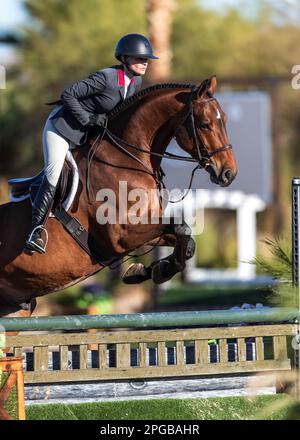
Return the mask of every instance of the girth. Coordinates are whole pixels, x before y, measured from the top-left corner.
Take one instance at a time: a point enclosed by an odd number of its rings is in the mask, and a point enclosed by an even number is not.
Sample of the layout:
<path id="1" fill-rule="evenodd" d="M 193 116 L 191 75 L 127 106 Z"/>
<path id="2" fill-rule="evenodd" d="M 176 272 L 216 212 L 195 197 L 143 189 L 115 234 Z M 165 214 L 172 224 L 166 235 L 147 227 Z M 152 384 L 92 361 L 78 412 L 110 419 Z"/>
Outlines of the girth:
<path id="1" fill-rule="evenodd" d="M 99 253 L 97 249 L 93 239 L 88 232 L 80 222 L 74 217 L 68 214 L 60 205 L 56 207 L 54 211 L 54 215 L 78 244 L 88 255 L 96 260 L 100 265 L 107 266 L 116 261 L 120 258 L 115 258 L 107 260 L 104 256 Z"/>

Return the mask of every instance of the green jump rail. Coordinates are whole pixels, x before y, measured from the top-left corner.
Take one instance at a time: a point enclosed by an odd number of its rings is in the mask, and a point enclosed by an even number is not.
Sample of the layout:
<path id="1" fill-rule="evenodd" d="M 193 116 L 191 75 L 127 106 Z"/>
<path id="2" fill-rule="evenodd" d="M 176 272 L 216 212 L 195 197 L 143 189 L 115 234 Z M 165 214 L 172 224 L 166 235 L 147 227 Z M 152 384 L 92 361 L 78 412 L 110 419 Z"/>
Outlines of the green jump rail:
<path id="1" fill-rule="evenodd" d="M 183 312 L 165 312 L 126 314 L 96 315 L 79 315 L 23 318 L 0 318 L 0 326 L 4 327 L 4 331 L 45 331 L 68 330 L 100 329 L 103 328 L 151 328 L 197 326 L 234 324 L 249 323 L 265 323 L 294 322 L 298 320 L 299 312 L 296 308 L 264 308 L 260 309 L 234 310 L 187 311 Z"/>

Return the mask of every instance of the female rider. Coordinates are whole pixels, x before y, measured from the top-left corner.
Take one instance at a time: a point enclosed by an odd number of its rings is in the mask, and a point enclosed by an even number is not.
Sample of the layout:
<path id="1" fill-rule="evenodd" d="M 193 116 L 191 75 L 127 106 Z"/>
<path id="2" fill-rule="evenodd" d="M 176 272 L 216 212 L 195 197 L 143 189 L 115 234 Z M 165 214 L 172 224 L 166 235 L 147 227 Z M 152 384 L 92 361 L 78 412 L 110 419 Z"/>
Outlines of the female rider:
<path id="1" fill-rule="evenodd" d="M 55 108 L 50 114 L 46 122 L 43 133 L 44 176 L 32 207 L 32 220 L 31 231 L 27 239 L 24 250 L 34 252 L 45 253 L 45 245 L 41 235 L 43 227 L 43 221 L 52 203 L 67 151 L 75 146 L 83 145 L 86 141 L 90 125 L 104 125 L 106 118 L 106 114 L 122 101 L 140 90 L 142 81 L 141 76 L 145 74 L 148 64 L 148 59 L 158 59 L 154 56 L 151 44 L 147 38 L 140 34 L 127 34 L 118 41 L 115 50 L 115 56 L 122 64 L 100 70 L 92 74 L 86 79 L 77 82 L 64 90 L 61 95 L 60 106 Z"/>

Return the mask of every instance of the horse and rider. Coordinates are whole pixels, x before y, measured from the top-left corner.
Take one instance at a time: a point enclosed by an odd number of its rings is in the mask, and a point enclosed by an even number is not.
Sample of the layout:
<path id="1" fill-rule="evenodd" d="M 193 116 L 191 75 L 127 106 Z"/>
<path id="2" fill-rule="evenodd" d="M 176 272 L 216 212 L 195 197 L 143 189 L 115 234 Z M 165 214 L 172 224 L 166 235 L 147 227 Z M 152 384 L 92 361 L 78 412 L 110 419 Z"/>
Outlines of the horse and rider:
<path id="1" fill-rule="evenodd" d="M 143 246 L 165 246 L 175 248 L 171 254 L 146 266 L 141 263 L 131 263 L 122 277 L 125 283 L 140 283 L 150 279 L 157 284 L 165 282 L 184 269 L 186 261 L 194 254 L 195 246 L 191 229 L 183 219 L 178 223 L 171 215 L 168 223 L 164 222 L 161 200 L 156 190 L 163 186 L 161 162 L 164 157 L 193 162 L 208 173 L 212 182 L 221 186 L 229 186 L 237 174 L 237 164 L 226 130 L 226 116 L 214 94 L 217 83 L 215 75 L 195 85 L 179 83 L 155 84 L 142 90 L 141 85 L 149 60 L 157 58 L 148 39 L 141 34 L 126 34 L 118 42 L 114 53 L 120 64 L 100 70 L 65 89 L 51 112 L 44 127 L 43 136 L 44 170 L 38 176 L 26 179 L 9 179 L 13 191 L 23 196 L 0 206 L 0 316 L 30 316 L 36 304 L 35 298 L 69 287 L 112 265 L 115 260 L 119 264 L 124 258 Z M 116 211 L 124 217 L 130 217 L 133 200 L 120 201 L 119 182 L 126 182 L 129 193 L 141 189 L 154 196 L 141 205 L 144 217 L 151 217 L 153 205 L 157 221 L 145 223 L 116 221 L 103 224 L 98 221 L 97 214 L 105 203 L 97 197 L 92 197 L 99 188 L 109 190 L 116 194 Z M 73 181 L 65 177 L 64 165 L 70 155 L 76 165 L 78 180 L 69 207 L 64 210 L 63 199 Z M 187 156 L 177 156 L 166 151 L 173 137 Z"/>

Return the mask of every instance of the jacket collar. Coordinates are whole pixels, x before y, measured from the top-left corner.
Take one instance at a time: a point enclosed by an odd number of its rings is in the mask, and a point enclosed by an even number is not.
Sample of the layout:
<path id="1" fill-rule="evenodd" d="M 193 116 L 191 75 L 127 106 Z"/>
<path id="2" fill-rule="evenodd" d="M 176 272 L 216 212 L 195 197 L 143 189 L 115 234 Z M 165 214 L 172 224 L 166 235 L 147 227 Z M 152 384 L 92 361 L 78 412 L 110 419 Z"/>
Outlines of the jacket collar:
<path id="1" fill-rule="evenodd" d="M 118 86 L 124 87 L 125 85 L 125 74 L 123 69 L 119 68 L 118 69 Z M 130 85 L 134 85 L 134 77 L 132 77 L 131 80 Z"/>
<path id="2" fill-rule="evenodd" d="M 126 99 L 124 98 L 125 90 L 125 74 L 123 69 L 118 66 L 117 73 L 118 82 L 119 92 L 122 99 L 122 100 Z M 132 76 L 131 81 L 128 87 L 126 98 L 130 97 L 133 93 L 134 91 L 134 87 L 135 77 L 133 77 Z"/>

